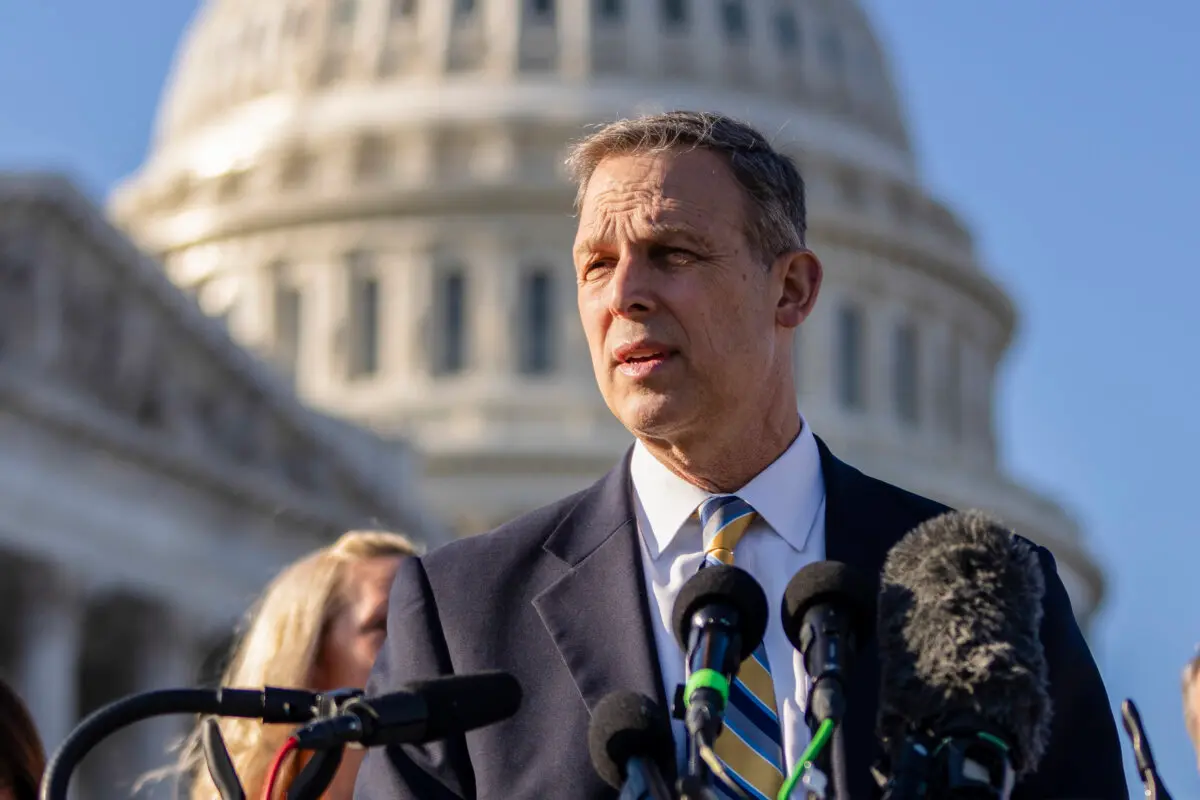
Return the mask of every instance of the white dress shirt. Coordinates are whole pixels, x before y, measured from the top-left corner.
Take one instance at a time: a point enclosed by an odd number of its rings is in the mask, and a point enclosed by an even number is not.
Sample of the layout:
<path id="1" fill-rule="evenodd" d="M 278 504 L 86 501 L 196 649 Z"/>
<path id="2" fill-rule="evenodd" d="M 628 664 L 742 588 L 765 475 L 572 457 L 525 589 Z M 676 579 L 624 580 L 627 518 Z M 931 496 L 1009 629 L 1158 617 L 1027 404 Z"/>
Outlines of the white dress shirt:
<path id="1" fill-rule="evenodd" d="M 773 680 L 784 741 L 785 773 L 790 773 L 809 741 L 810 735 L 804 721 L 807 681 L 802 658 L 783 634 L 779 611 L 784 591 L 792 576 L 807 564 L 824 559 L 825 543 L 824 517 L 825 491 L 815 438 L 802 417 L 802 432 L 782 455 L 735 494 L 753 507 L 758 514 L 734 551 L 736 565 L 752 574 L 765 590 L 770 616 L 764 642 Z M 638 441 L 632 454 L 631 469 L 635 509 L 642 550 L 654 635 L 668 703 L 685 677 L 684 655 L 670 630 L 673 605 L 681 586 L 697 572 L 703 560 L 702 530 L 693 513 L 710 494 L 670 472 Z M 686 763 L 686 733 L 682 721 L 673 721 L 680 769 Z"/>

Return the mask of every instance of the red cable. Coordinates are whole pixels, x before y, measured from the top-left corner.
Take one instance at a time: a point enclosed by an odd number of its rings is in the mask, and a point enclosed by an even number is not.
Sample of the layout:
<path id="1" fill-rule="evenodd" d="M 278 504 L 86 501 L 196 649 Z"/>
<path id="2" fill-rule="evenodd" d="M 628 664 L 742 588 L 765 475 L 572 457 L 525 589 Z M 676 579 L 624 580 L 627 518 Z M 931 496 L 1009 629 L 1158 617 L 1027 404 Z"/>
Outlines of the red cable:
<path id="1" fill-rule="evenodd" d="M 271 800 L 284 762 L 289 754 L 298 748 L 298 739 L 293 736 L 288 738 L 276 754 L 268 771 L 261 800 Z"/>

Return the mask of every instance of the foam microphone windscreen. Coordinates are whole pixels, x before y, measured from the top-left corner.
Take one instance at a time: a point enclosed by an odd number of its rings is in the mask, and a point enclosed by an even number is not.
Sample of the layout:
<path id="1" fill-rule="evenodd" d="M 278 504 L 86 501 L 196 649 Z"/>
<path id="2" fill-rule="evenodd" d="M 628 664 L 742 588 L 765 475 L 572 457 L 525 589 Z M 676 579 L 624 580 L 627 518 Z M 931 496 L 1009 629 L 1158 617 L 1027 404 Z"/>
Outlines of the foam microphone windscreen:
<path id="1" fill-rule="evenodd" d="M 1013 767 L 1020 777 L 1035 770 L 1049 739 L 1051 709 L 1048 691 L 1048 669 L 1039 635 L 1045 586 L 1037 555 L 1031 547 L 986 514 L 974 512 L 950 512 L 930 520 L 907 534 L 891 551 L 884 566 L 878 603 L 879 642 L 882 678 L 879 725 L 880 736 L 898 742 L 908 726 L 936 732 L 966 716 L 983 721 L 1010 744 Z"/>
<path id="2" fill-rule="evenodd" d="M 693 614 L 707 606 L 717 604 L 726 605 L 737 612 L 742 652 L 739 661 L 743 661 L 751 655 L 761 642 L 765 633 L 769 614 L 766 596 L 758 582 L 748 572 L 736 567 L 722 564 L 707 566 L 696 573 L 682 587 L 673 607 L 673 630 L 680 647 L 687 652 Z"/>
<path id="3" fill-rule="evenodd" d="M 662 774 L 667 774 L 671 762 L 674 758 L 674 747 L 669 720 L 660 707 L 644 695 L 628 691 L 616 691 L 605 696 L 595 708 L 589 728 L 588 737 L 589 751 L 594 769 L 607 784 L 619 790 L 626 779 L 628 762 L 631 758 L 640 757 L 654 762 Z"/>
<path id="4" fill-rule="evenodd" d="M 875 596 L 874 587 L 863 574 L 843 563 L 825 560 L 808 564 L 796 573 L 787 585 L 782 602 L 782 621 L 784 630 L 789 640 L 797 650 L 803 649 L 800 640 L 804 616 L 812 607 L 827 603 L 838 607 L 848 618 L 852 631 L 860 643 L 871 636 L 875 620 Z"/>

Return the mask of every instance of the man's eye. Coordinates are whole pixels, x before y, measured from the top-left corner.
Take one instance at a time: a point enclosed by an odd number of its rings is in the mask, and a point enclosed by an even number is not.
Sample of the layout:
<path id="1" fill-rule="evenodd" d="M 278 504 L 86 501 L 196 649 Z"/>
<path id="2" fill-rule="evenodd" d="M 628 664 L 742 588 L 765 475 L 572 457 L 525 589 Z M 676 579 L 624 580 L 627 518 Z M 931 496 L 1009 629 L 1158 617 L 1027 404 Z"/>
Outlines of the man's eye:
<path id="1" fill-rule="evenodd" d="M 657 261 L 678 264 L 685 264 L 698 260 L 698 255 L 692 251 L 678 247 L 662 247 L 654 249 L 651 253 L 652 258 Z"/>

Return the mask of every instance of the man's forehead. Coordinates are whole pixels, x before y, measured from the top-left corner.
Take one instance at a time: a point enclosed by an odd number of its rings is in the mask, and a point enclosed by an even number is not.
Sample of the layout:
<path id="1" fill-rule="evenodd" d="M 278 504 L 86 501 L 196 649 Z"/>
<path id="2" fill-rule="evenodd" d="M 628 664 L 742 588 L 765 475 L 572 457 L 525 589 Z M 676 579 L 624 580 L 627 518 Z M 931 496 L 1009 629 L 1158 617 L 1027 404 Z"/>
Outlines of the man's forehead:
<path id="1" fill-rule="evenodd" d="M 581 205 L 578 234 L 580 238 L 601 235 L 614 225 L 634 225 L 643 232 L 653 232 L 657 235 L 684 234 L 703 235 L 699 229 L 736 223 L 742 209 L 735 199 L 733 203 L 718 182 L 725 177 L 719 173 L 724 167 L 718 157 L 706 151 L 687 151 L 682 153 L 648 154 L 613 156 L 602 161 L 593 174 Z"/>
<path id="2" fill-rule="evenodd" d="M 669 201 L 694 199 L 697 192 L 717 181 L 730 179 L 729 170 L 719 156 L 704 149 L 689 149 L 612 155 L 601 160 L 592 174 L 584 200 L 598 201 L 615 194 L 640 195 L 659 198 Z"/>

